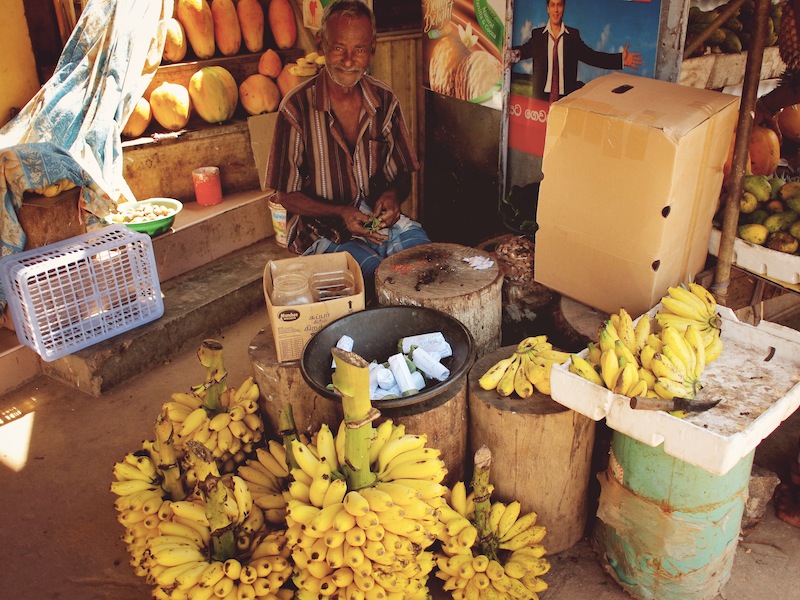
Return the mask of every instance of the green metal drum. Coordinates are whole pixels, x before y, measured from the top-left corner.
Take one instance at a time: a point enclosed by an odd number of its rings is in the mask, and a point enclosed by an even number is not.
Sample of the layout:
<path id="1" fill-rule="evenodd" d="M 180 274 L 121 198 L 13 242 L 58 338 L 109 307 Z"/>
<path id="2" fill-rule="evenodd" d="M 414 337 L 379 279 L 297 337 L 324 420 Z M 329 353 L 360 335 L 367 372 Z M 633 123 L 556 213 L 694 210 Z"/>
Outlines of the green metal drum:
<path id="1" fill-rule="evenodd" d="M 627 592 L 638 598 L 649 600 L 702 600 L 714 598 L 729 579 L 739 535 L 747 494 L 754 452 L 744 457 L 724 476 L 716 475 L 666 454 L 661 447 L 654 448 L 614 431 L 608 470 L 600 475 L 601 487 L 595 545 L 606 561 L 605 568 Z"/>

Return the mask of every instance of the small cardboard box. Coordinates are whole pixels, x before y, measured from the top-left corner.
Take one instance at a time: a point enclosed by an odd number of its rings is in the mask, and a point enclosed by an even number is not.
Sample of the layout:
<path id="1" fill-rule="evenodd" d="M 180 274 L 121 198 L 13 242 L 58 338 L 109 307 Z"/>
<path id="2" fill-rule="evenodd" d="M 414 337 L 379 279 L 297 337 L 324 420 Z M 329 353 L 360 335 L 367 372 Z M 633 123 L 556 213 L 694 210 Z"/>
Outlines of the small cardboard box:
<path id="1" fill-rule="evenodd" d="M 640 315 L 657 303 L 671 285 L 688 280 L 704 268 L 713 219 L 722 186 L 723 170 L 738 113 L 739 97 L 637 76 L 616 73 L 598 78 L 553 105 L 548 116 L 537 217 L 535 280 L 582 303 L 612 314 L 623 307 L 633 315 Z"/>
<path id="2" fill-rule="evenodd" d="M 350 253 L 339 252 L 269 261 L 265 268 L 263 281 L 265 297 L 276 348 L 278 362 L 294 361 L 300 359 L 306 342 L 327 324 L 338 318 L 365 309 L 364 283 L 360 267 Z M 352 295 L 318 302 L 288 306 L 276 306 L 271 302 L 274 278 L 298 265 L 302 265 L 309 269 L 311 277 L 327 273 L 348 272 L 353 276 L 354 286 Z"/>

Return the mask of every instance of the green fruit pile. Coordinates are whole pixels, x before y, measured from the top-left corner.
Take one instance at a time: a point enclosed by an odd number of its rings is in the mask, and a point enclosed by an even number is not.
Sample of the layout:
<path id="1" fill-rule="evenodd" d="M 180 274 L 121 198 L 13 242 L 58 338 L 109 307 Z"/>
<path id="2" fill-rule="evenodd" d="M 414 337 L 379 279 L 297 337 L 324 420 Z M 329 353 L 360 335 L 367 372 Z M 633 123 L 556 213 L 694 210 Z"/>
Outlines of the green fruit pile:
<path id="1" fill-rule="evenodd" d="M 737 53 L 747 50 L 751 42 L 751 37 L 755 27 L 755 0 L 745 0 L 740 9 L 734 12 L 723 25 L 713 31 L 693 56 L 699 56 L 710 53 Z M 699 36 L 707 30 L 710 24 L 714 22 L 733 0 L 710 10 L 703 10 L 697 6 L 690 6 L 688 18 L 687 33 L 687 45 L 695 38 Z M 772 3 L 767 24 L 765 46 L 777 45 L 777 40 L 782 10 L 782 3 Z"/>
<path id="2" fill-rule="evenodd" d="M 743 178 L 739 224 L 737 232 L 739 237 L 749 243 L 764 246 L 773 250 L 790 254 L 800 254 L 800 181 L 785 181 L 781 178 L 748 174 Z"/>

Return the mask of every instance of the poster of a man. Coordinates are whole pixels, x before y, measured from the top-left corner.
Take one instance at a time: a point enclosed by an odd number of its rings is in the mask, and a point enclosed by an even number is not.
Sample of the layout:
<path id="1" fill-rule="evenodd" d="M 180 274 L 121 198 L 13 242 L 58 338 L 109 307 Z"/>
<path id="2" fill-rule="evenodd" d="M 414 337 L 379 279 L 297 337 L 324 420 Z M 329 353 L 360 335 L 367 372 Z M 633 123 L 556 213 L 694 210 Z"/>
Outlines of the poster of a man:
<path id="1" fill-rule="evenodd" d="M 507 63 L 515 63 L 521 60 L 532 59 L 532 96 L 541 99 L 546 99 L 552 102 L 578 89 L 582 84 L 578 79 L 578 64 L 583 63 L 603 69 L 618 70 L 625 68 L 638 69 L 642 63 L 641 54 L 630 50 L 630 43 L 626 43 L 620 52 L 605 52 L 591 48 L 583 40 L 578 29 L 574 27 L 567 27 L 564 22 L 566 0 L 545 0 L 549 22 L 544 26 L 533 29 L 527 42 L 519 46 L 513 47 L 506 54 Z"/>
<path id="2" fill-rule="evenodd" d="M 515 0 L 511 43 L 504 56 L 506 65 L 511 66 L 511 82 L 508 106 L 509 114 L 508 144 L 510 148 L 537 156 L 542 156 L 547 113 L 550 103 L 578 89 L 596 77 L 621 69 L 640 76 L 653 77 L 655 71 L 661 4 L 659 0 Z"/>

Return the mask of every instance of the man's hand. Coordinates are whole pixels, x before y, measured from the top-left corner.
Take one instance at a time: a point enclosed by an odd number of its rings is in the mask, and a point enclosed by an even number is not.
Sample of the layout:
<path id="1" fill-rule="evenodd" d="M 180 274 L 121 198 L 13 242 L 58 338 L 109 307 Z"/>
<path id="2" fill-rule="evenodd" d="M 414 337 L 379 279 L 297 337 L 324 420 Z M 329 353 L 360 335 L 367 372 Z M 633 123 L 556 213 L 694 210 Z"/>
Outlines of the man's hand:
<path id="1" fill-rule="evenodd" d="M 641 54 L 636 52 L 629 52 L 629 43 L 626 43 L 626 45 L 622 52 L 623 64 L 624 67 L 628 67 L 637 70 L 642 63 Z"/>
<path id="2" fill-rule="evenodd" d="M 380 245 L 387 240 L 389 236 L 378 233 L 378 230 L 385 226 L 385 222 L 379 228 L 374 230 L 370 227 L 373 217 L 365 213 L 354 207 L 348 207 L 342 215 L 342 218 L 346 226 L 352 235 L 360 237 Z"/>

